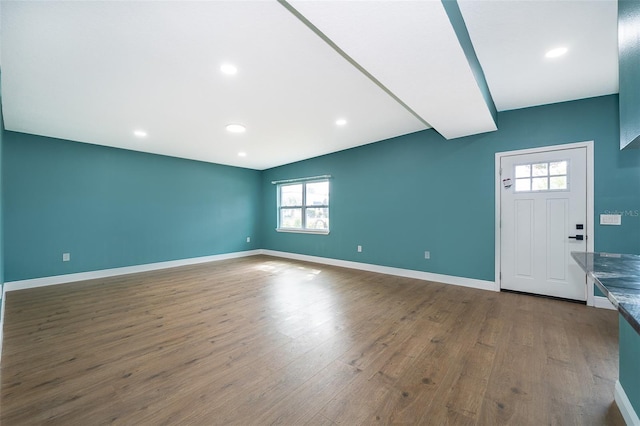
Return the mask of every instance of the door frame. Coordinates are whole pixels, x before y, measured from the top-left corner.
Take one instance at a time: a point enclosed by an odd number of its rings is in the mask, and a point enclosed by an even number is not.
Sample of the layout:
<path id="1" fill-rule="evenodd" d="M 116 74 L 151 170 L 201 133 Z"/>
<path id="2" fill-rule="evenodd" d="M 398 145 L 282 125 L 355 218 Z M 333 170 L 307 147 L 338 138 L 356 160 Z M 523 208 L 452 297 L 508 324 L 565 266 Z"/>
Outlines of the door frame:
<path id="1" fill-rule="evenodd" d="M 595 231 L 594 226 L 594 141 L 581 142 L 547 146 L 495 153 L 495 173 L 494 177 L 495 183 L 495 290 L 500 292 L 501 288 L 500 276 L 501 268 L 501 228 L 500 224 L 501 212 L 501 203 L 502 185 L 500 171 L 500 165 L 503 157 L 547 152 L 577 148 L 586 148 L 586 192 L 587 190 L 586 198 L 587 210 L 586 214 L 587 244 L 587 252 L 594 252 Z M 585 273 L 587 289 L 587 306 L 595 306 L 595 302 L 593 285 L 593 280 L 587 278 Z"/>

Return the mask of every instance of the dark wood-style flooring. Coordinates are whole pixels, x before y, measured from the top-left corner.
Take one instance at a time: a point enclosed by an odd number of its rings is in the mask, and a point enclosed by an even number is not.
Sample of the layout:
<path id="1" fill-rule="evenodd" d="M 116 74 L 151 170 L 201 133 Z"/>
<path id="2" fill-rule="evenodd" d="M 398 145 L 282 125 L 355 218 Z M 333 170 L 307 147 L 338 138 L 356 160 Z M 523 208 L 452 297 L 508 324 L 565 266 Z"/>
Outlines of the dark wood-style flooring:
<path id="1" fill-rule="evenodd" d="M 490 292 L 366 272 L 260 256 L 173 269 L 13 292 L 7 294 L 3 353 L 1 365 L 0 421 L 2 425 L 98 425 L 107 424 L 140 425 L 396 424 L 515 425 L 619 425 L 624 423 L 612 397 L 618 370 L 617 313 L 576 304 L 516 294 Z"/>

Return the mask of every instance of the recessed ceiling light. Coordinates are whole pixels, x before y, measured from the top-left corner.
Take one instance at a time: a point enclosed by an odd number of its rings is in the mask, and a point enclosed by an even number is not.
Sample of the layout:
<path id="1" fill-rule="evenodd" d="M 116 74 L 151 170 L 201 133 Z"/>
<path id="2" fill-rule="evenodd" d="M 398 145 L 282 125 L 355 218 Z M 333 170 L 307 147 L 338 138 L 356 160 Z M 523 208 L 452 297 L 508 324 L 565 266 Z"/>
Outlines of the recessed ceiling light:
<path id="1" fill-rule="evenodd" d="M 559 57 L 567 53 L 568 49 L 565 47 L 559 47 L 550 50 L 546 52 L 545 57 L 550 58 L 554 58 Z"/>
<path id="2" fill-rule="evenodd" d="M 147 132 L 143 130 L 136 130 L 133 132 L 135 136 L 139 138 L 143 138 L 147 136 Z"/>
<path id="3" fill-rule="evenodd" d="M 238 70 L 236 66 L 232 64 L 226 63 L 221 65 L 220 70 L 223 73 L 229 75 L 234 75 L 236 74 Z"/>
<path id="4" fill-rule="evenodd" d="M 339 126 L 343 126 L 347 124 L 347 120 L 345 119 L 340 119 L 336 120 L 335 124 Z"/>
<path id="5" fill-rule="evenodd" d="M 226 126 L 226 130 L 232 133 L 243 133 L 246 131 L 246 127 L 240 124 L 229 124 Z"/>
<path id="6" fill-rule="evenodd" d="M 247 153 L 245 152 L 240 152 L 239 151 L 238 156 L 242 157 L 246 157 L 247 155 Z"/>

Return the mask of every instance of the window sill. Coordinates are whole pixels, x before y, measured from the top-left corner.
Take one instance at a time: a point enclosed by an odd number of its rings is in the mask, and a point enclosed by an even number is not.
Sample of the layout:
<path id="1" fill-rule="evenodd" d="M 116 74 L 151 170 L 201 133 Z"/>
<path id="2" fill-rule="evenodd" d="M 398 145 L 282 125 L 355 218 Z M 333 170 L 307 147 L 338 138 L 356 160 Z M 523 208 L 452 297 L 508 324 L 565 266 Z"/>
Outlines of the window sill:
<path id="1" fill-rule="evenodd" d="M 300 229 L 278 228 L 274 229 L 278 232 L 289 233 L 294 233 L 311 234 L 324 235 L 328 235 L 330 231 L 326 230 L 318 230 Z"/>

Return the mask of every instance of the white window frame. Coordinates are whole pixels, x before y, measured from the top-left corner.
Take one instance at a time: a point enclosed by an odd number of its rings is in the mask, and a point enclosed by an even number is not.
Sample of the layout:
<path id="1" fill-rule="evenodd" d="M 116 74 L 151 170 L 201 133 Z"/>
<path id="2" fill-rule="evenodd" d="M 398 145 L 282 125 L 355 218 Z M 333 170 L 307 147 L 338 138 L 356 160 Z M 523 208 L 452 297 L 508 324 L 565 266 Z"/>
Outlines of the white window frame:
<path id="1" fill-rule="evenodd" d="M 514 181 L 513 179 L 514 187 L 514 191 L 517 193 L 523 193 L 556 192 L 566 192 L 570 191 L 570 178 L 569 173 L 570 167 L 570 163 L 569 159 L 559 160 L 560 161 L 564 161 L 567 165 L 566 173 L 561 175 L 551 175 L 549 168 L 547 175 L 543 176 L 533 176 L 533 165 L 541 163 L 529 163 L 515 164 L 513 171 Z M 536 190 L 521 190 L 519 191 L 515 189 L 516 184 L 518 179 L 529 179 L 531 187 L 532 185 L 532 179 L 538 177 L 546 177 L 548 184 L 548 189 Z M 567 185 L 566 188 L 560 189 L 550 189 L 550 177 L 565 176 Z M 524 165 L 529 165 L 531 169 L 529 177 L 525 178 L 516 178 L 516 167 Z M 547 163 L 548 168 L 551 163 Z"/>
<path id="2" fill-rule="evenodd" d="M 329 220 L 327 229 L 311 229 L 306 227 L 306 210 L 310 208 L 327 208 L 327 220 L 330 216 L 330 203 L 331 183 L 329 177 L 315 177 L 317 178 L 295 179 L 284 181 L 271 182 L 277 185 L 277 223 L 276 232 L 302 233 L 313 234 L 328 235 L 330 231 L 330 223 Z M 327 182 L 329 189 L 329 197 L 326 204 L 319 205 L 315 204 L 307 204 L 306 199 L 306 185 L 319 182 Z M 302 205 L 284 206 L 281 205 L 281 188 L 291 185 L 302 185 Z M 281 211 L 284 209 L 300 209 L 301 213 L 301 228 L 289 228 L 281 227 Z"/>

